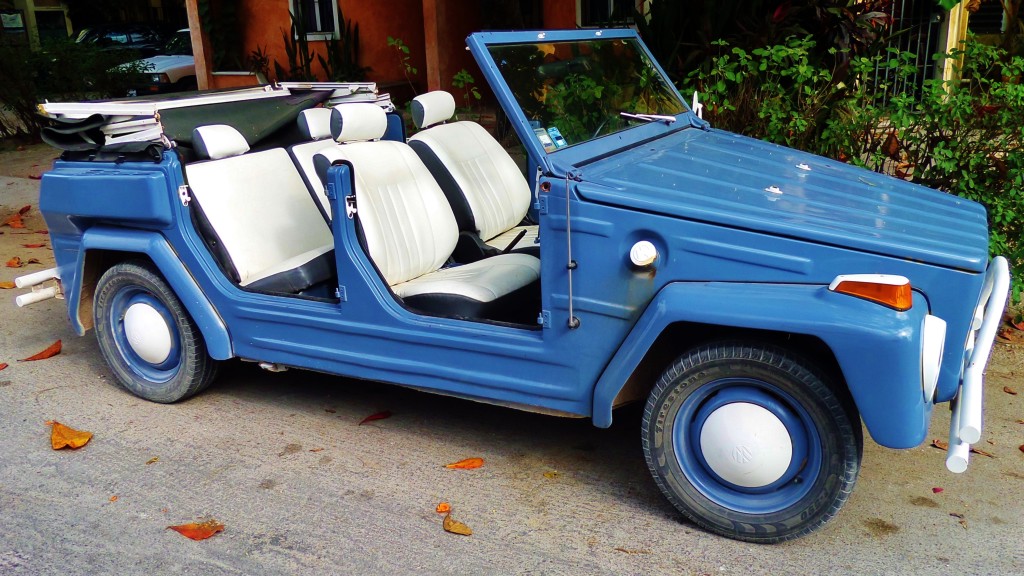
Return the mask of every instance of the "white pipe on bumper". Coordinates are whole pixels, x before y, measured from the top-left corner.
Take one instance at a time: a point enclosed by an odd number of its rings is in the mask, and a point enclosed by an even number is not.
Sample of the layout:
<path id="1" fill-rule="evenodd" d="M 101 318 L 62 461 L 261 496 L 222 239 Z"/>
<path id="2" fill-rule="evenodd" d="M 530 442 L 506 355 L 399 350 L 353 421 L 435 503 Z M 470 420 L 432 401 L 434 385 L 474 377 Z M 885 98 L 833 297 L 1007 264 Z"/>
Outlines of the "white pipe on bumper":
<path id="1" fill-rule="evenodd" d="M 984 374 L 994 342 L 995 334 L 1001 321 L 1008 295 L 1009 283 L 1009 268 L 1005 258 L 997 255 L 990 264 L 981 299 L 985 309 L 984 318 L 976 336 L 974 348 L 965 366 L 961 388 L 953 407 L 947 461 L 947 468 L 954 473 L 966 470 L 970 446 L 981 439 L 983 415 L 983 396 Z"/>
<path id="2" fill-rule="evenodd" d="M 15 284 L 17 288 L 25 288 L 37 285 L 48 280 L 59 278 L 57 267 L 48 269 L 21 276 L 15 279 Z"/>

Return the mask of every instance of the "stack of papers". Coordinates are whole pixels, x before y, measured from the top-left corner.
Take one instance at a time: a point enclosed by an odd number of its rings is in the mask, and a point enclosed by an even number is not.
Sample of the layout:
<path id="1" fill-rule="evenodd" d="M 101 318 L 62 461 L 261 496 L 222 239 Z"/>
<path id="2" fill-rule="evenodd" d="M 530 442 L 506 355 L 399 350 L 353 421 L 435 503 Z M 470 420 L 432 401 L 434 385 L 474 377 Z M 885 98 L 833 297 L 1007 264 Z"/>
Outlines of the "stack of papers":
<path id="1" fill-rule="evenodd" d="M 373 82 L 282 82 L 278 86 L 292 90 L 331 90 L 332 94 L 326 104 L 329 108 L 346 103 L 374 103 L 380 106 L 387 112 L 391 112 L 395 109 L 389 93 L 379 93 L 377 84 Z"/>

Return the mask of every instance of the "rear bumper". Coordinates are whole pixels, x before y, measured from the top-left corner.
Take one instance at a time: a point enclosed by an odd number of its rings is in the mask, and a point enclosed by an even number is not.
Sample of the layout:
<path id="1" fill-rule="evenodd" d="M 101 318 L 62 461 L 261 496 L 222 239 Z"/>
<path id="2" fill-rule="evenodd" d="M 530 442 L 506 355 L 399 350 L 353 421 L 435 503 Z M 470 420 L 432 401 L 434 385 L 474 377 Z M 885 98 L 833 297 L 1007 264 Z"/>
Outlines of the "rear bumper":
<path id="1" fill-rule="evenodd" d="M 983 400 L 984 372 L 989 360 L 996 332 L 1000 324 L 1007 300 L 1009 285 L 1009 267 L 1004 257 L 994 257 L 989 265 L 980 300 L 976 308 L 966 347 L 961 384 L 952 404 L 952 413 L 946 466 L 950 471 L 958 473 L 965 471 L 968 465 L 970 445 L 980 440 L 983 420 Z"/>

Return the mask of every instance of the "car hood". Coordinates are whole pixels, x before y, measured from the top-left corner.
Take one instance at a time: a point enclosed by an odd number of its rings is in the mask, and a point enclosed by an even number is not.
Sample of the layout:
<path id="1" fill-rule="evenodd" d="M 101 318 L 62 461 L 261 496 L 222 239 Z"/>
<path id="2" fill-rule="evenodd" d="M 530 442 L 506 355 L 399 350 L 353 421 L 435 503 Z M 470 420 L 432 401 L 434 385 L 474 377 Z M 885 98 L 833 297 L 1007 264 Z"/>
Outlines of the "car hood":
<path id="1" fill-rule="evenodd" d="M 190 55 L 158 55 L 136 61 L 134 64 L 140 65 L 140 68 L 149 73 L 166 73 L 172 70 L 185 69 L 195 69 L 194 57 Z"/>
<path id="2" fill-rule="evenodd" d="M 656 213 L 908 259 L 971 272 L 983 272 L 987 263 L 988 237 L 985 208 L 972 201 L 814 155 L 726 132 L 689 128 L 577 167 L 582 178 L 577 192 L 588 200 Z"/>

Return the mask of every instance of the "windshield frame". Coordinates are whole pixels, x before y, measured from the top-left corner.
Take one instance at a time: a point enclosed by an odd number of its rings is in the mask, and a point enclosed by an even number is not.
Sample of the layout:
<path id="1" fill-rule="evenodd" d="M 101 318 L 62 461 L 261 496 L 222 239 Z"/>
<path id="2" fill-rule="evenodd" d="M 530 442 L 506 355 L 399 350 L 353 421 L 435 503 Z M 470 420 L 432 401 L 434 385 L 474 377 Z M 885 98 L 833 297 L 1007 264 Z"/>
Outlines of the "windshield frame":
<path id="1" fill-rule="evenodd" d="M 546 173 L 562 175 L 575 167 L 619 149 L 630 147 L 645 141 L 695 125 L 693 121 L 700 123 L 692 113 L 686 101 L 670 81 L 666 73 L 633 29 L 589 30 L 505 32 L 488 32 L 471 34 L 467 40 L 467 44 L 530 157 L 534 165 L 540 165 Z M 635 40 L 656 71 L 664 77 L 668 86 L 683 105 L 683 111 L 675 116 L 676 121 L 670 124 L 662 121 L 642 122 L 618 131 L 549 152 L 545 150 L 536 138 L 525 114 L 521 108 L 491 54 L 490 48 L 501 45 L 604 40 L 614 39 Z"/>

